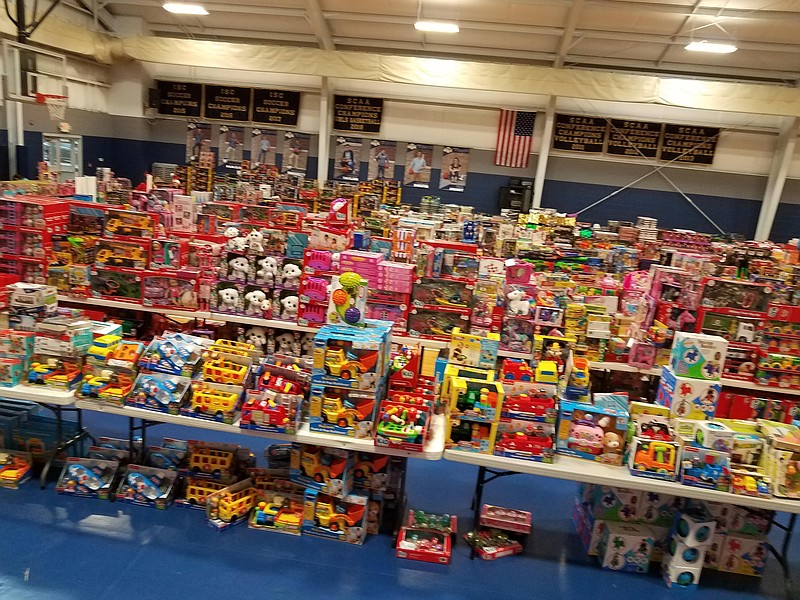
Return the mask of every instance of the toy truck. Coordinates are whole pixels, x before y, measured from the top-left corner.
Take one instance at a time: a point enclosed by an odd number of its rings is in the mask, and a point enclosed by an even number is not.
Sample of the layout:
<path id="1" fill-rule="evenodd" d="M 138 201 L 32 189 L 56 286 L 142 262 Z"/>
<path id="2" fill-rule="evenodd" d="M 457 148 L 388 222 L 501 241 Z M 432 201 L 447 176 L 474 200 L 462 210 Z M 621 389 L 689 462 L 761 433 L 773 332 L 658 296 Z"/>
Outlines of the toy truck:
<path id="1" fill-rule="evenodd" d="M 313 479 L 318 483 L 328 480 L 340 478 L 343 473 L 346 465 L 346 461 L 322 452 L 318 449 L 315 451 L 303 451 L 301 459 L 301 467 L 305 475 Z"/>
<path id="2" fill-rule="evenodd" d="M 654 441 L 643 443 L 641 448 L 636 452 L 634 460 L 634 468 L 640 471 L 645 471 L 649 470 L 665 474 L 675 471 L 676 461 L 676 451 L 674 446 L 668 443 Z"/>
<path id="3" fill-rule="evenodd" d="M 350 505 L 345 509 L 339 505 L 334 508 L 333 501 L 318 499 L 315 508 L 315 523 L 319 526 L 335 532 L 342 530 L 346 527 L 352 527 L 358 524 L 361 520 L 365 511 L 366 506 L 357 504 Z"/>
<path id="4" fill-rule="evenodd" d="M 378 353 L 372 353 L 362 357 L 362 360 L 356 360 L 350 359 L 342 348 L 334 348 L 326 350 L 325 357 L 325 368 L 329 375 L 347 380 L 356 378 L 360 374 L 369 370 L 376 362 L 378 357 Z"/>
<path id="5" fill-rule="evenodd" d="M 352 427 L 356 421 L 361 421 L 368 420 L 372 415 L 375 404 L 374 399 L 368 399 L 358 404 L 354 404 L 347 401 L 343 402 L 339 396 L 329 396 L 325 395 L 323 399 L 322 411 L 325 421 L 329 423 L 334 423 L 340 427 Z"/>

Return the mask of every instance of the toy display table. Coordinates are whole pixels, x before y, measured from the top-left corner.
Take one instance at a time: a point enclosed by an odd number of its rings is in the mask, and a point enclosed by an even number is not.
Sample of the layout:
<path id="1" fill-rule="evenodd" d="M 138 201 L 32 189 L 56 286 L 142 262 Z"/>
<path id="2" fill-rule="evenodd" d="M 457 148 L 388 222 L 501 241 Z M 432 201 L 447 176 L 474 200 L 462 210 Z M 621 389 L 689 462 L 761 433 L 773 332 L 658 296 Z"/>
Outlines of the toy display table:
<path id="1" fill-rule="evenodd" d="M 527 474 L 572 481 L 667 494 L 680 497 L 711 501 L 758 509 L 764 509 L 788 514 L 789 518 L 785 524 L 773 519 L 772 525 L 785 533 L 780 548 L 770 542 L 769 547 L 783 569 L 787 598 L 792 598 L 788 553 L 792 535 L 800 509 L 800 501 L 777 498 L 759 498 L 687 486 L 679 483 L 632 476 L 626 467 L 611 466 L 587 460 L 558 455 L 553 464 L 524 461 L 490 455 L 451 450 L 444 450 L 444 458 L 451 461 L 479 466 L 472 504 L 474 511 L 474 523 L 478 524 L 485 484 L 501 477 L 518 474 Z"/>
<path id="2" fill-rule="evenodd" d="M 87 437 L 94 441 L 93 436 L 83 427 L 81 410 L 74 406 L 75 400 L 74 392 L 55 389 L 42 386 L 18 385 L 10 388 L 0 388 L 0 395 L 9 399 L 24 400 L 35 402 L 53 412 L 56 418 L 57 447 L 55 451 L 45 464 L 40 475 L 40 487 L 45 488 L 47 475 L 54 459 L 75 444 Z M 64 440 L 63 426 L 64 413 L 75 413 L 77 420 L 77 433 L 69 438 Z"/>

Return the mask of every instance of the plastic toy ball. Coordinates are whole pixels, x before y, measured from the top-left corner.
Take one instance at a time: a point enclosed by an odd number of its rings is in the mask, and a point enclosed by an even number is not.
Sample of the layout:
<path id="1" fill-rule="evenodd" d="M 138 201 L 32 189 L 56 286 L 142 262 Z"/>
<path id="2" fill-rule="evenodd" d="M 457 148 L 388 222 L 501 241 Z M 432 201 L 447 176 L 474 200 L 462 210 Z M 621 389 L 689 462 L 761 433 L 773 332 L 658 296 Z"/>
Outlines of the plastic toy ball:
<path id="1" fill-rule="evenodd" d="M 344 289 L 340 289 L 334 291 L 331 297 L 333 302 L 337 306 L 342 306 L 348 303 L 349 299 L 349 295 L 347 293 Z"/>
<path id="2" fill-rule="evenodd" d="M 676 584 L 683 586 L 687 586 L 692 584 L 694 580 L 694 575 L 690 572 L 682 572 L 677 578 Z"/>
<path id="3" fill-rule="evenodd" d="M 682 556 L 684 561 L 689 564 L 693 563 L 697 561 L 699 557 L 699 552 L 697 548 L 688 548 L 682 552 Z"/>
<path id="4" fill-rule="evenodd" d="M 339 282 L 343 289 L 353 295 L 357 292 L 358 288 L 361 284 L 362 279 L 359 274 L 352 272 L 344 272 L 339 277 Z"/>
<path id="5" fill-rule="evenodd" d="M 344 322 L 351 324 L 358 323 L 360 319 L 361 315 L 361 311 L 359 309 L 351 307 L 346 310 L 344 314 Z"/>
<path id="6" fill-rule="evenodd" d="M 701 526 L 697 531 L 695 536 L 697 541 L 701 543 L 705 542 L 710 536 L 710 528 L 707 526 Z"/>

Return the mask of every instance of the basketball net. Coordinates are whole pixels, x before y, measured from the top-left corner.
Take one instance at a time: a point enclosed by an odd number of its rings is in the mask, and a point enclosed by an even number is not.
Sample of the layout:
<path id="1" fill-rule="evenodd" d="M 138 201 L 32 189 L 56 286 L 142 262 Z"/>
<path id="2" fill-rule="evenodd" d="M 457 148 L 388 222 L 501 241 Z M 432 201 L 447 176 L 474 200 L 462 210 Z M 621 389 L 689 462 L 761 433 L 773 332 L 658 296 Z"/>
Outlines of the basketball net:
<path id="1" fill-rule="evenodd" d="M 56 121 L 63 121 L 66 113 L 67 103 L 68 97 L 61 95 L 44 94 L 36 93 L 36 99 L 37 103 L 46 105 L 51 120 Z"/>

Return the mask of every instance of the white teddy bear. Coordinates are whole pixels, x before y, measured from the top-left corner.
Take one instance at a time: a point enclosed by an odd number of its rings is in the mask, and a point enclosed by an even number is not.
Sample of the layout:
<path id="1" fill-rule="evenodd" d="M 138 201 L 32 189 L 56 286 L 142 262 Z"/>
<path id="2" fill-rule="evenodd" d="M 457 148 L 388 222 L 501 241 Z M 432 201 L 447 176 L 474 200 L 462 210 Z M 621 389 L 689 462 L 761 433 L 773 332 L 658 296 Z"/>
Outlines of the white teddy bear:
<path id="1" fill-rule="evenodd" d="M 244 298 L 247 303 L 246 314 L 251 315 L 258 315 L 262 313 L 262 307 L 267 298 L 266 294 L 261 290 L 253 290 L 245 294 Z"/>
<path id="2" fill-rule="evenodd" d="M 293 263 L 287 263 L 283 265 L 281 273 L 282 279 L 282 286 L 290 288 L 297 288 L 299 285 L 300 278 L 302 271 L 300 267 Z"/>
<path id="3" fill-rule="evenodd" d="M 234 311 L 238 308 L 239 300 L 239 291 L 234 288 L 226 288 L 218 291 L 219 304 L 221 309 L 229 311 Z"/>
<path id="4" fill-rule="evenodd" d="M 506 296 L 507 300 L 508 313 L 511 315 L 520 316 L 527 316 L 530 312 L 530 300 L 524 299 L 526 295 L 524 291 L 515 289 L 508 292 Z"/>
<path id="5" fill-rule="evenodd" d="M 256 272 L 257 281 L 258 280 L 266 285 L 271 286 L 275 285 L 275 278 L 278 272 L 277 259 L 274 257 L 264 257 L 257 261 L 258 268 Z"/>
<path id="6" fill-rule="evenodd" d="M 250 267 L 248 259 L 243 256 L 238 256 L 228 261 L 229 271 L 229 277 L 234 280 L 239 281 L 246 281 L 249 273 Z"/>
<path id="7" fill-rule="evenodd" d="M 281 315 L 281 319 L 288 321 L 296 320 L 298 312 L 298 307 L 299 303 L 298 296 L 292 295 L 279 300 L 282 308 Z"/>
<path id="8" fill-rule="evenodd" d="M 252 229 L 249 233 L 247 237 L 248 249 L 251 252 L 256 253 L 260 253 L 264 252 L 263 242 L 264 236 L 262 232 L 257 229 Z"/>

